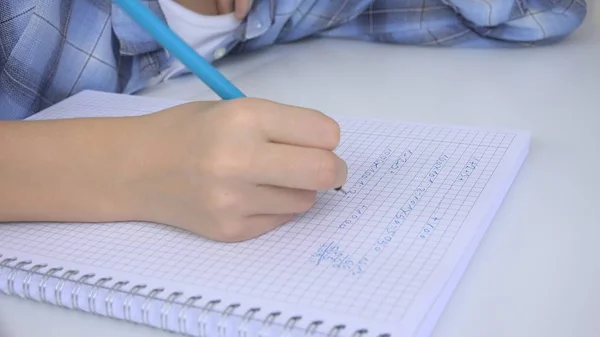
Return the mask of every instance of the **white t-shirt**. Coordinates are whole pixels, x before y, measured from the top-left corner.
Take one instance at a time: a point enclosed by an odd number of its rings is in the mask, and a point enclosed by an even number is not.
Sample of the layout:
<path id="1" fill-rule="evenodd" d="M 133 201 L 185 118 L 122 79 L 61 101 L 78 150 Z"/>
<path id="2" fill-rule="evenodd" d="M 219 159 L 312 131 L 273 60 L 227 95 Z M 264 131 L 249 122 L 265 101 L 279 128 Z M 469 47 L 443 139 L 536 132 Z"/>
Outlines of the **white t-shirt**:
<path id="1" fill-rule="evenodd" d="M 231 13 L 223 15 L 202 15 L 188 9 L 177 3 L 173 0 L 158 0 L 164 14 L 166 21 L 170 28 L 201 55 L 206 58 L 210 55 L 218 59 L 221 55 L 214 55 L 218 48 L 230 35 L 240 25 L 241 21 L 235 18 L 235 13 Z M 162 72 L 157 76 L 151 79 L 149 85 L 154 85 L 168 79 L 177 72 L 185 68 L 183 64 L 175 59 L 170 67 Z"/>

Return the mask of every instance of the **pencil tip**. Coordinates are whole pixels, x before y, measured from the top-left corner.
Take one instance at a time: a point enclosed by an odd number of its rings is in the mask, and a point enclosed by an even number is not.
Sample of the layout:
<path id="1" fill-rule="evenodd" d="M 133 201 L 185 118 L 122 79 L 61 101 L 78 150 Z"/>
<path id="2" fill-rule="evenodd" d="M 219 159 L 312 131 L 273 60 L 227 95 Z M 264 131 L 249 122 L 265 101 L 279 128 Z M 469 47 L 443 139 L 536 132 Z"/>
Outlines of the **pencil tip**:
<path id="1" fill-rule="evenodd" d="M 348 194 L 347 193 L 342 187 L 335 188 L 336 191 L 339 191 L 345 194 L 344 195 Z"/>

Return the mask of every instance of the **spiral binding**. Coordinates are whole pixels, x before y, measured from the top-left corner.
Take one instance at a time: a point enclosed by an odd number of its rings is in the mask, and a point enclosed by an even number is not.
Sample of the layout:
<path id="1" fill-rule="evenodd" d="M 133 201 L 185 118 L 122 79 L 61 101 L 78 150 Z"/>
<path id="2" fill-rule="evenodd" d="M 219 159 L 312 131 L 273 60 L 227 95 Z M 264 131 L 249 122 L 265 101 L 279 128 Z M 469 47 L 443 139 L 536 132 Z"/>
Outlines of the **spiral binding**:
<path id="1" fill-rule="evenodd" d="M 22 282 L 24 297 L 31 300 L 38 300 L 30 294 L 32 277 L 36 274 L 44 276 L 37 286 L 40 297 L 39 301 L 59 306 L 67 309 L 85 311 L 79 307 L 79 293 L 83 285 L 92 285 L 92 289 L 88 295 L 87 302 L 91 313 L 96 314 L 96 298 L 100 289 L 110 290 L 104 301 L 105 311 L 109 318 L 123 320 L 138 324 L 132 317 L 131 308 L 134 297 L 147 286 L 143 284 L 133 286 L 129 291 L 122 289 L 128 285 L 129 281 L 117 281 L 111 286 L 106 285 L 114 279 L 111 277 L 100 277 L 92 284 L 86 282 L 96 278 L 96 274 L 84 274 L 78 280 L 71 279 L 81 272 L 77 270 L 67 270 L 60 276 L 55 275 L 63 270 L 63 267 L 53 267 L 42 273 L 43 268 L 48 268 L 47 264 L 35 264 L 28 271 L 25 267 L 34 263 L 29 260 L 20 261 L 15 257 L 1 259 L 4 255 L 0 254 L 0 275 L 6 267 L 10 270 L 7 282 L 8 293 L 0 289 L 0 293 L 21 297 L 15 290 L 15 280 L 20 270 L 27 273 Z M 182 303 L 176 300 L 184 296 L 183 292 L 173 292 L 164 300 L 159 300 L 164 303 L 160 311 L 160 328 L 166 331 L 169 317 L 169 311 L 173 304 L 181 304 L 182 308 L 178 315 L 178 328 L 176 332 L 188 336 L 192 336 L 187 330 L 187 314 L 190 308 L 196 308 L 202 311 L 196 323 L 201 336 L 207 336 L 206 325 L 209 312 L 223 301 L 217 299 L 209 301 L 201 308 L 194 305 L 202 296 L 190 296 Z M 148 295 L 140 295 L 146 298 L 141 306 L 142 325 L 154 328 L 150 323 L 149 316 L 149 305 L 155 300 L 157 295 L 164 292 L 164 288 L 151 289 Z M 227 320 L 241 305 L 237 303 L 231 303 L 223 310 L 217 326 L 218 336 L 227 336 Z M 247 337 L 247 326 L 252 321 L 255 314 L 261 310 L 260 308 L 250 308 L 242 316 L 242 321 L 238 329 L 238 337 Z M 114 313 L 114 300 L 118 291 L 127 294 L 122 306 L 124 318 L 116 317 Z M 274 322 L 277 317 L 281 316 L 281 312 L 271 312 L 262 322 L 259 337 L 274 324 L 282 324 Z M 284 336 L 288 336 L 297 328 L 298 322 L 302 320 L 302 316 L 291 316 L 283 326 Z M 48 282 L 52 277 L 59 280 L 54 289 L 55 304 L 46 299 L 46 289 Z M 71 290 L 69 306 L 62 303 L 62 292 L 67 281 L 75 283 L 75 287 Z M 304 336 L 313 336 L 324 321 L 311 321 L 304 330 Z M 337 337 L 346 330 L 346 325 L 336 325 L 328 332 L 327 337 Z M 368 334 L 368 329 L 360 329 L 352 333 L 351 337 L 362 337 Z M 381 334 L 377 337 L 391 337 L 391 334 Z M 14 266 L 10 265 L 16 262 Z"/>

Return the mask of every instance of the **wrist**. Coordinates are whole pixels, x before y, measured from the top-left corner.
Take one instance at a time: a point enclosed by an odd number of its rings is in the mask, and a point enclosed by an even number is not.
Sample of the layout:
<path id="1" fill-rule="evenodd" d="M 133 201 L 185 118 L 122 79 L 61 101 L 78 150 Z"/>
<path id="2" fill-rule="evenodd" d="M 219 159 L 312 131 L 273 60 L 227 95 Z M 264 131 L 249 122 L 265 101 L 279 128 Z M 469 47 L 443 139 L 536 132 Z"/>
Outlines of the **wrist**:
<path id="1" fill-rule="evenodd" d="M 144 177 L 157 168 L 157 162 L 155 158 L 153 144 L 156 134 L 152 132 L 147 116 L 138 117 L 114 118 L 107 121 L 111 130 L 109 140 L 106 134 L 102 135 L 103 144 L 102 151 L 95 160 L 99 163 L 95 168 L 97 178 L 93 187 L 99 192 L 96 196 L 98 204 L 96 216 L 105 221 L 132 221 L 153 220 L 147 216 L 148 209 L 145 200 L 148 196 L 143 191 Z"/>
<path id="2" fill-rule="evenodd" d="M 171 186 L 157 186 L 157 177 L 173 174 L 173 164 L 180 161 L 177 157 L 178 147 L 170 141 L 171 118 L 162 112 L 125 119 L 120 126 L 120 134 L 110 146 L 112 155 L 111 162 L 114 173 L 111 183 L 113 187 L 105 194 L 111 198 L 105 201 L 107 211 L 124 220 L 158 222 L 164 221 L 159 211 L 164 207 L 165 196 L 156 194 L 156 190 L 171 191 Z"/>
<path id="3" fill-rule="evenodd" d="M 135 118 L 88 118 L 84 119 L 14 122 L 0 124 L 0 163 L 0 182 L 3 187 L 3 196 L 0 196 L 0 221 L 48 221 L 71 222 L 101 222 L 129 220 L 130 212 L 127 192 L 122 183 L 126 178 L 128 161 L 127 157 L 128 151 L 127 141 L 136 123 Z"/>

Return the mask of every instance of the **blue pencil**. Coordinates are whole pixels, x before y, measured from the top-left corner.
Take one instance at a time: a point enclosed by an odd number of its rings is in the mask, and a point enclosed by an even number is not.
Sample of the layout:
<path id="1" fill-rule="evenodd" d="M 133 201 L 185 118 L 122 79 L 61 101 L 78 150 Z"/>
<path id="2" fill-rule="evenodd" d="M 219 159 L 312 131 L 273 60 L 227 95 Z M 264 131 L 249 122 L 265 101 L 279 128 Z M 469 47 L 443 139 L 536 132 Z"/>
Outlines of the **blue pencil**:
<path id="1" fill-rule="evenodd" d="M 227 79 L 215 68 L 169 28 L 167 24 L 158 17 L 138 0 L 114 0 L 129 16 L 141 26 L 159 43 L 167 50 L 177 58 L 192 72 L 197 76 L 218 95 L 223 99 L 227 100 L 246 97 L 245 95 Z M 334 190 L 340 191 L 346 194 L 342 187 L 339 187 Z"/>
<path id="2" fill-rule="evenodd" d="M 114 0 L 127 14 L 150 34 L 154 39 L 179 60 L 193 73 L 197 76 L 218 95 L 223 99 L 227 100 L 246 97 L 245 95 L 207 61 L 168 27 L 168 25 L 138 0 Z"/>

